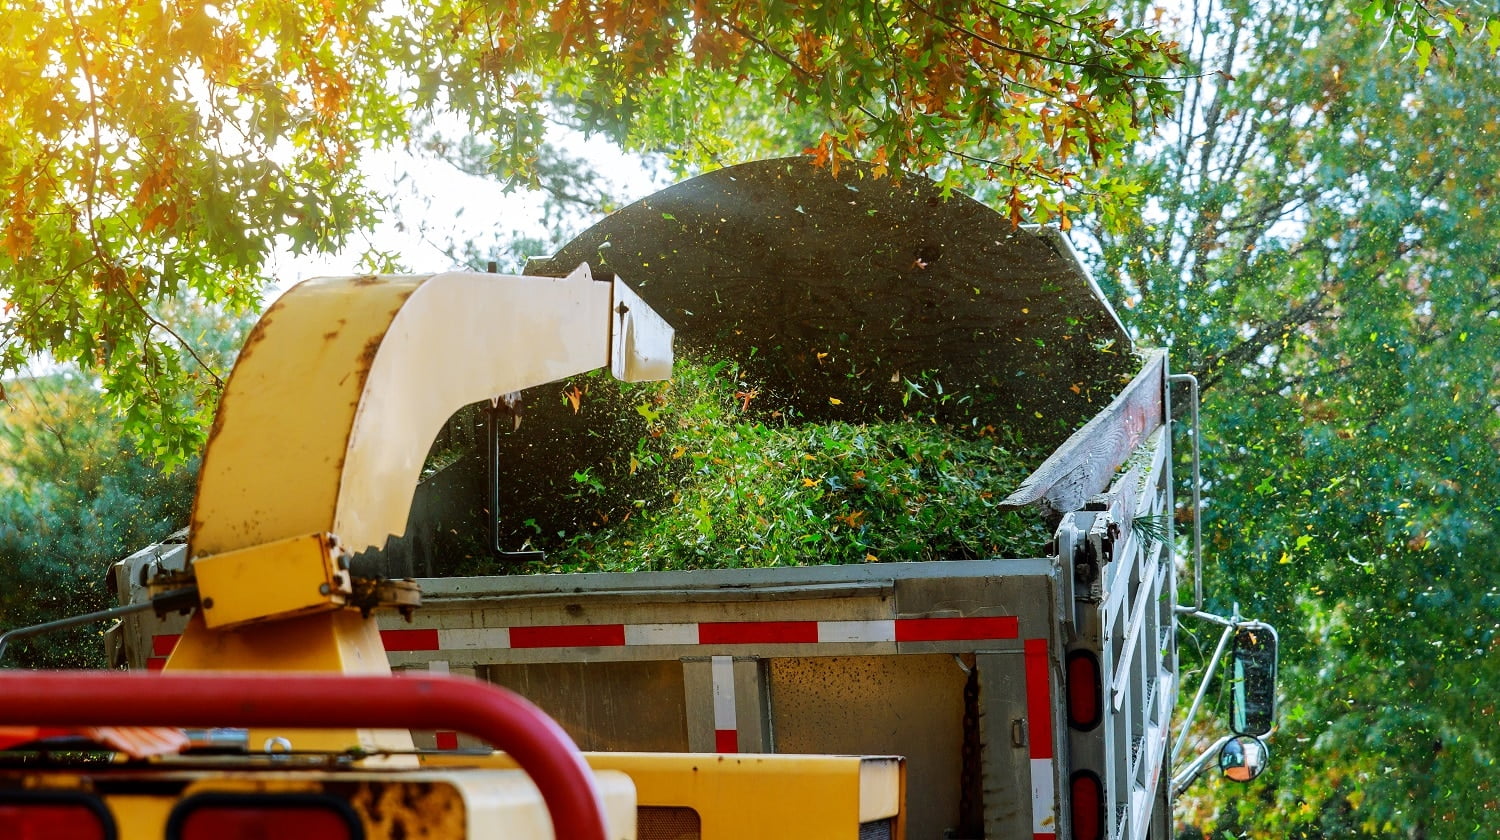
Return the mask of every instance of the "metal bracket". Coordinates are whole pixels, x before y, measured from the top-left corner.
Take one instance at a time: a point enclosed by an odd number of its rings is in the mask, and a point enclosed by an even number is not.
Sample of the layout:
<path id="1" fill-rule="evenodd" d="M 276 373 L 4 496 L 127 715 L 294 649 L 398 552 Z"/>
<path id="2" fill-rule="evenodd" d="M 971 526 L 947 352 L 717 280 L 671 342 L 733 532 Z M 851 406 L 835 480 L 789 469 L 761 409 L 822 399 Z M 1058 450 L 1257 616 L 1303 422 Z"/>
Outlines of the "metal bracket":
<path id="1" fill-rule="evenodd" d="M 1097 513 L 1091 522 L 1084 540 L 1076 548 L 1074 571 L 1074 582 L 1079 589 L 1078 600 L 1096 603 L 1103 599 L 1103 568 L 1114 560 L 1114 548 L 1119 529 L 1106 513 Z"/>
<path id="2" fill-rule="evenodd" d="M 512 551 L 504 549 L 501 544 L 500 491 L 501 476 L 500 463 L 500 428 L 506 416 L 518 417 L 519 406 L 509 406 L 502 411 L 499 401 L 492 401 L 486 412 L 486 438 L 487 442 L 486 463 L 489 498 L 488 512 L 491 548 L 497 558 L 509 564 L 517 564 L 545 560 L 545 553 L 539 550 L 524 550 Z"/>
<path id="3" fill-rule="evenodd" d="M 231 627 L 264 620 L 331 611 L 345 606 L 353 593 L 348 554 L 335 535 L 320 532 L 242 549 L 193 559 L 191 570 L 200 590 L 200 610 L 206 626 L 211 629 Z"/>

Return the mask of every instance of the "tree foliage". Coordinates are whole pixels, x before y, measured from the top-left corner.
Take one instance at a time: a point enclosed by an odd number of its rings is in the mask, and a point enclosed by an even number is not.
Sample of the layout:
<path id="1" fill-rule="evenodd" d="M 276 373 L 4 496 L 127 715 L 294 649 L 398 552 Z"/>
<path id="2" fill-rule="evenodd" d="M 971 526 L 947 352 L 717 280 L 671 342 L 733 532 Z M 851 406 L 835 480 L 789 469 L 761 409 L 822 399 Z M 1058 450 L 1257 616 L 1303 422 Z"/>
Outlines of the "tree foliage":
<path id="1" fill-rule="evenodd" d="M 103 579 L 109 564 L 172 533 L 186 521 L 194 484 L 191 464 L 167 471 L 137 450 L 98 401 L 98 391 L 77 373 L 58 373 L 10 383 L 10 406 L 1 409 L 0 431 L 0 561 L 10 582 L 0 595 L 0 629 L 13 629 L 112 606 Z M 5 667 L 96 667 L 103 664 L 102 625 L 81 627 L 16 642 L 6 652 Z"/>
<path id="2" fill-rule="evenodd" d="M 195 344 L 163 322 L 158 303 L 188 291 L 240 311 L 253 308 L 266 286 L 266 258 L 275 248 L 332 251 L 369 226 L 380 206 L 362 182 L 359 161 L 372 148 L 424 140 L 434 114 L 458 112 L 491 151 L 490 168 L 512 185 L 529 183 L 538 170 L 549 117 L 556 115 L 635 150 L 670 155 L 688 169 L 777 149 L 812 149 L 833 168 L 854 154 L 890 164 L 993 179 L 1005 187 L 1016 214 L 1062 215 L 1081 194 L 1112 188 L 1091 166 L 1114 156 L 1171 103 L 1163 80 L 1177 61 L 1176 47 L 1144 27 L 1123 25 L 1101 4 L 994 3 L 975 0 L 864 0 L 858 3 L 576 0 L 482 4 L 458 0 L 390 6 L 361 0 L 290 4 L 268 0 L 57 0 L 0 0 L 0 278 L 0 372 L 13 372 L 38 352 L 101 373 L 106 396 L 132 429 L 180 454 L 195 448 L 205 424 L 180 410 L 185 401 L 212 404 L 222 375 L 192 358 Z"/>
<path id="3" fill-rule="evenodd" d="M 0 219 L 0 293 L 5 315 L 0 327 L 0 372 L 16 372 L 39 352 L 101 374 L 104 394 L 132 430 L 180 455 L 192 451 L 207 424 L 189 405 L 212 409 L 223 373 L 198 358 L 199 342 L 175 332 L 163 317 L 162 304 L 189 292 L 241 312 L 259 304 L 267 255 L 283 242 L 298 250 L 333 247 L 371 216 L 355 163 L 360 143 L 390 138 L 400 110 L 383 85 L 385 71 L 359 46 L 372 35 L 349 10 L 262 2 L 213 7 L 199 2 L 95 2 L 68 0 L 46 4 L 0 2 L 0 178 L 5 197 Z"/>
<path id="4" fill-rule="evenodd" d="M 0 630 L 29 625 L 110 607 L 104 576 L 111 563 L 170 534 L 186 524 L 195 483 L 196 457 L 180 462 L 143 447 L 101 398 L 100 382 L 74 368 L 54 366 L 47 371 L 7 381 L 8 401 L 0 407 L 0 563 L 10 583 L 0 595 Z M 185 298 L 160 305 L 161 318 L 176 334 L 189 339 L 199 348 L 197 360 L 214 370 L 227 370 L 248 328 L 249 320 Z M 7 652 L 4 664 L 38 667 L 78 667 L 102 665 L 101 626 L 86 626 L 18 642 Z M 194 406 L 181 406 L 183 416 L 191 416 Z"/>
<path id="5" fill-rule="evenodd" d="M 1286 702 L 1274 771 L 1252 787 L 1218 790 L 1218 836 L 1309 837 L 1473 837 L 1500 822 L 1500 791 L 1493 786 L 1500 749 L 1493 692 L 1500 639 L 1500 568 L 1494 543 L 1500 484 L 1500 288 L 1494 247 L 1500 174 L 1496 41 L 1487 33 L 1451 38 L 1437 51 L 1389 41 L 1386 31 L 1336 3 L 1230 3 L 1202 13 L 1193 61 L 1218 72 L 1190 86 L 1178 131 L 1142 148 L 1136 163 L 1151 201 L 1148 222 L 1122 235 L 1103 235 L 1104 279 L 1145 334 L 1173 345 L 1175 366 L 1196 373 L 1205 385 L 1206 537 L 1220 609 L 1232 598 L 1283 627 Z"/>

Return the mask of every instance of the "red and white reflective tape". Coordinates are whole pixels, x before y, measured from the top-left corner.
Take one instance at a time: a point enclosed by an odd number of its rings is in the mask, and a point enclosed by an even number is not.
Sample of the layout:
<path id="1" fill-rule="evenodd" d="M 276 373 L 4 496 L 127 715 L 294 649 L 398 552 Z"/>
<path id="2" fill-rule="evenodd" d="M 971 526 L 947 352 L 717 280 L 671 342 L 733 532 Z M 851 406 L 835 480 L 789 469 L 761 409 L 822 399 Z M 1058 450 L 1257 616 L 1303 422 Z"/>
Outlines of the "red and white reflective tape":
<path id="1" fill-rule="evenodd" d="M 147 669 L 151 671 L 159 671 L 163 669 L 180 636 L 176 635 L 158 635 L 152 637 L 152 652 L 146 663 Z"/>
<path id="2" fill-rule="evenodd" d="M 450 730 L 438 730 L 434 732 L 435 746 L 437 750 L 455 750 L 459 748 L 458 732 Z M 434 660 L 427 663 L 427 668 L 430 673 L 446 674 L 450 673 L 449 663 L 445 660 Z"/>
<path id="3" fill-rule="evenodd" d="M 734 677 L 732 656 L 711 656 L 713 714 L 715 737 L 715 752 L 724 753 L 739 753 Z"/>
<path id="4" fill-rule="evenodd" d="M 1030 759 L 1032 806 L 1033 840 L 1049 840 L 1056 837 L 1057 821 L 1055 805 L 1052 703 L 1047 639 L 1041 638 L 1024 640 L 1024 666 L 1027 702 L 1028 740 Z"/>
<path id="5" fill-rule="evenodd" d="M 399 652 L 606 647 L 933 642 L 1017 639 L 1018 625 L 1015 616 L 967 618 L 922 618 L 871 620 L 703 622 L 699 623 L 566 625 L 438 629 L 397 629 L 380 631 L 387 652 Z M 176 635 L 153 636 L 153 659 L 167 656 L 177 641 Z"/>
<path id="6" fill-rule="evenodd" d="M 566 625 L 459 629 L 402 629 L 381 631 L 388 651 L 523 649 L 590 647 L 685 646 L 931 642 L 1008 639 L 1017 638 L 1017 619 L 1011 616 L 976 618 L 924 618 L 859 621 L 764 621 L 643 624 Z"/>

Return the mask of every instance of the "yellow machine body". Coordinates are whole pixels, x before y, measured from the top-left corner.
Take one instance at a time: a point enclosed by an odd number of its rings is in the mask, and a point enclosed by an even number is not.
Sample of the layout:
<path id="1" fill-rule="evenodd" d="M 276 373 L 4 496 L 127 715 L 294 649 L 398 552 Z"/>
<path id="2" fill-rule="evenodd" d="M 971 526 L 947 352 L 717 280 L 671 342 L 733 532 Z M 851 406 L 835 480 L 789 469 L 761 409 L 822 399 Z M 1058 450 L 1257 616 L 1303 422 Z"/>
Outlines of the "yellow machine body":
<path id="1" fill-rule="evenodd" d="M 595 772 L 621 771 L 631 778 L 636 788 L 639 830 L 642 837 L 670 837 L 674 840 L 754 840 L 759 837 L 780 840 L 858 840 L 863 836 L 905 838 L 905 764 L 899 757 L 788 755 L 595 752 L 584 755 Z M 423 754 L 424 767 L 509 767 L 515 764 L 505 755 L 448 754 Z"/>
<path id="2" fill-rule="evenodd" d="M 232 593 L 232 597 L 212 597 L 201 604 L 205 628 L 212 629 L 228 628 L 274 617 L 287 618 L 330 611 L 345 606 L 352 592 L 346 554 L 339 550 L 336 538 L 329 534 L 316 533 L 201 558 L 194 563 L 194 574 L 200 590 L 215 593 Z"/>

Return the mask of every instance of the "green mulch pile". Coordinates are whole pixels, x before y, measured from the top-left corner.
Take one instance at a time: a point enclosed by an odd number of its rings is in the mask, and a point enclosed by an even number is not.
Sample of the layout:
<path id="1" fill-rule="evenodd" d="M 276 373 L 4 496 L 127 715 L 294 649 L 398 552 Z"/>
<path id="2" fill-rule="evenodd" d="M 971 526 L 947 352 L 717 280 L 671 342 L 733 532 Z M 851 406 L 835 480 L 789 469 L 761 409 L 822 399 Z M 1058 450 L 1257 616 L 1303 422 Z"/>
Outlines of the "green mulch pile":
<path id="1" fill-rule="evenodd" d="M 573 472 L 569 503 L 596 513 L 573 531 L 546 533 L 533 523 L 532 546 L 547 549 L 547 559 L 510 570 L 523 573 L 662 570 L 963 559 L 1038 555 L 1049 534 L 1035 511 L 1001 511 L 997 506 L 1047 455 L 1016 448 L 1003 429 L 943 426 L 921 411 L 922 391 L 915 392 L 908 420 L 871 424 L 799 422 L 797 413 L 744 380 L 733 363 L 709 364 L 679 358 L 672 382 L 625 385 L 597 373 L 569 386 L 576 402 L 607 400 L 644 420 L 644 433 L 613 462 Z"/>

